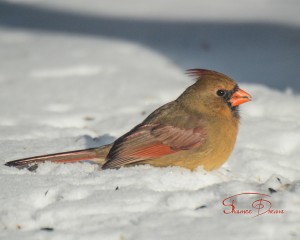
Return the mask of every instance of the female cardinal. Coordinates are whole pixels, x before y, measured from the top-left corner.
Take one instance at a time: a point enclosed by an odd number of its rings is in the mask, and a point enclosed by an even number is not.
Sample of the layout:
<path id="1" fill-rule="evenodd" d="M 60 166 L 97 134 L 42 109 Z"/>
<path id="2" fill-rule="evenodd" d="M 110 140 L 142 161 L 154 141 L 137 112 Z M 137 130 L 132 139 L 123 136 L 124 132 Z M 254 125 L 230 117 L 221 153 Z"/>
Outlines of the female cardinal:
<path id="1" fill-rule="evenodd" d="M 96 148 L 41 156 L 13 161 L 6 163 L 7 166 L 12 166 L 23 167 L 33 163 L 38 163 L 48 161 L 59 163 L 77 162 L 84 160 L 89 160 L 101 165 L 103 169 L 142 164 L 148 164 L 159 167 L 174 166 L 179 166 L 193 170 L 199 166 L 203 166 L 204 170 L 212 170 L 221 166 L 228 158 L 233 149 L 236 139 L 239 123 L 239 118 L 238 106 L 251 100 L 251 96 L 240 88 L 232 79 L 220 73 L 214 71 L 201 69 L 189 69 L 187 73 L 197 77 L 196 82 L 185 90 L 176 100 L 166 104 L 156 110 L 148 116 L 145 120 L 130 131 L 117 139 L 114 143 Z"/>

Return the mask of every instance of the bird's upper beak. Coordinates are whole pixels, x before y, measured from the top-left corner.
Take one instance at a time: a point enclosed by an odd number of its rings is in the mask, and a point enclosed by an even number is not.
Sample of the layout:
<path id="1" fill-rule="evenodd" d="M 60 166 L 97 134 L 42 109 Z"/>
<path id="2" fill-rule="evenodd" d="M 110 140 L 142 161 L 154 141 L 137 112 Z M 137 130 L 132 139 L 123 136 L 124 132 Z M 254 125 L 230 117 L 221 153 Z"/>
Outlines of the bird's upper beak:
<path id="1" fill-rule="evenodd" d="M 244 103 L 251 101 L 252 99 L 251 95 L 249 94 L 243 90 L 242 89 L 238 89 L 238 91 L 237 91 L 232 95 L 230 100 L 229 101 L 233 107 L 237 106 Z"/>

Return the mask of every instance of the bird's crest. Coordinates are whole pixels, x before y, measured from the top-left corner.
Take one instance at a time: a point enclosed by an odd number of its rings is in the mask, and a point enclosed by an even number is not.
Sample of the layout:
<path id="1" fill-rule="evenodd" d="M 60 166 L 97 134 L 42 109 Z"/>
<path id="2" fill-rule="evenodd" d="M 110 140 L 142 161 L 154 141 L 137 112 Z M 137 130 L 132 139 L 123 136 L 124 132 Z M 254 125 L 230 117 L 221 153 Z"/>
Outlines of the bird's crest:
<path id="1" fill-rule="evenodd" d="M 224 77 L 228 78 L 227 76 L 223 74 L 212 70 L 202 69 L 189 69 L 185 72 L 190 76 L 194 76 L 198 78 L 196 79 L 199 80 L 202 76 L 207 75 L 212 75 L 220 77 Z"/>

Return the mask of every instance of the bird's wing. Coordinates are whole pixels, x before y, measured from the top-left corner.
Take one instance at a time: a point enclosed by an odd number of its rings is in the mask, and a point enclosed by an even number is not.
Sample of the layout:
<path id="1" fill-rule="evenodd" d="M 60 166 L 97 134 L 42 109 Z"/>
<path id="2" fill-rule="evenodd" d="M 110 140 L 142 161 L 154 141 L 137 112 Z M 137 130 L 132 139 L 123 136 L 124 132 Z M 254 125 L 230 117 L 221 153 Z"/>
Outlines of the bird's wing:
<path id="1" fill-rule="evenodd" d="M 205 141 L 205 132 L 204 128 L 200 127 L 185 129 L 180 128 L 168 125 L 152 124 L 138 126 L 127 134 L 118 139 L 113 146 L 107 157 L 107 161 L 102 168 L 117 168 L 125 165 L 139 162 L 150 159 L 156 158 L 174 153 L 179 151 L 188 150 L 200 146 Z"/>

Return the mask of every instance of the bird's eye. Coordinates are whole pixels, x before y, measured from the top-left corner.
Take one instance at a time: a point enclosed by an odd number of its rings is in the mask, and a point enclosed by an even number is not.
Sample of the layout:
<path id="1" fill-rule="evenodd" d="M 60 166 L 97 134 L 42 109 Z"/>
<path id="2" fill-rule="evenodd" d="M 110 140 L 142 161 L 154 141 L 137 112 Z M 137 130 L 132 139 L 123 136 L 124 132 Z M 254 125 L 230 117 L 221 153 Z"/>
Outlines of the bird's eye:
<path id="1" fill-rule="evenodd" d="M 215 93 L 217 93 L 217 95 L 221 97 L 225 95 L 225 91 L 223 90 L 219 90 Z"/>

